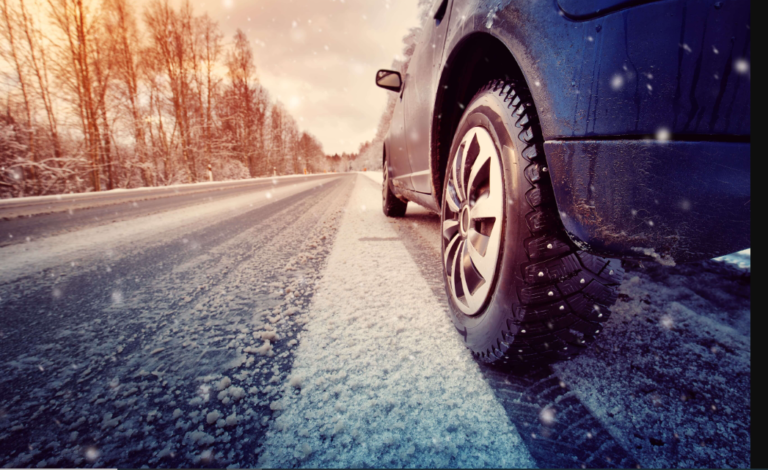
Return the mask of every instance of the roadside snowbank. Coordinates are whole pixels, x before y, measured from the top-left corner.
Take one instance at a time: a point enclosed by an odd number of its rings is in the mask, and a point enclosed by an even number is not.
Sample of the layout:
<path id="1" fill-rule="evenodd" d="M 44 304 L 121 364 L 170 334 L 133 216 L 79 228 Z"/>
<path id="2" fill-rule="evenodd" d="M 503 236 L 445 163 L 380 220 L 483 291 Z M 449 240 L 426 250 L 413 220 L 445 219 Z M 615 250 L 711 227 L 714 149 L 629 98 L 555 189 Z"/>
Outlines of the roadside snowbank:
<path id="1" fill-rule="evenodd" d="M 419 270 L 387 219 L 380 216 L 380 192 L 358 178 L 316 295 L 308 313 L 309 320 L 298 348 L 290 378 L 283 383 L 283 396 L 271 404 L 276 416 L 260 450 L 259 465 L 274 467 L 302 466 L 307 467 L 531 467 L 534 463 L 476 364 L 454 331 Z"/>
<path id="2" fill-rule="evenodd" d="M 162 192 L 169 192 L 169 190 L 185 189 L 224 188 L 235 185 L 264 181 L 274 180 L 281 180 L 312 176 L 318 176 L 322 174 L 297 174 L 295 175 L 289 175 L 269 177 L 250 178 L 233 180 L 177 184 L 173 185 L 144 187 L 127 189 L 123 188 L 94 192 L 70 193 L 40 196 L 30 196 L 2 199 L 0 199 L 0 208 L 10 207 L 32 203 L 47 202 L 74 201 L 118 194 L 130 194 L 143 195 L 143 193 Z"/>
<path id="3" fill-rule="evenodd" d="M 366 171 L 364 172 L 360 171 L 356 173 L 358 173 L 362 175 L 367 177 L 376 183 L 380 185 L 383 183 L 383 175 L 381 171 Z"/>
<path id="4" fill-rule="evenodd" d="M 748 249 L 713 259 L 716 261 L 720 261 L 732 264 L 737 266 L 743 269 L 751 269 L 751 249 Z"/>

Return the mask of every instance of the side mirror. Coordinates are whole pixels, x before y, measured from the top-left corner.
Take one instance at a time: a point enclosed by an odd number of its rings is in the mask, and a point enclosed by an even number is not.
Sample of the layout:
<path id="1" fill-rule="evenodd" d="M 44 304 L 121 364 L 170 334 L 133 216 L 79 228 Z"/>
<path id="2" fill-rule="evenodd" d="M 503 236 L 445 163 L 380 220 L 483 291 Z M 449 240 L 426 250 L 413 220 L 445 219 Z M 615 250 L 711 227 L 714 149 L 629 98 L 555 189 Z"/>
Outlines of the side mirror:
<path id="1" fill-rule="evenodd" d="M 396 71 L 388 70 L 379 70 L 376 75 L 376 85 L 382 88 L 392 91 L 396 92 L 400 92 L 402 88 L 402 79 L 400 73 Z"/>

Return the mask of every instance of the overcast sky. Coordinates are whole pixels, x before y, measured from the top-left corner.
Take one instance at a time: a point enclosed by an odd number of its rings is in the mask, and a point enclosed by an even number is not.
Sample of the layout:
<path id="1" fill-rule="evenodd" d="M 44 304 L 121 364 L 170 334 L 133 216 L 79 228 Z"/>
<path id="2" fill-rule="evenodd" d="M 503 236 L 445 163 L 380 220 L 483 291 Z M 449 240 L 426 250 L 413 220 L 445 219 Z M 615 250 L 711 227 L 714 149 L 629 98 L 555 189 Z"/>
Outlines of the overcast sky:
<path id="1" fill-rule="evenodd" d="M 258 78 L 274 99 L 280 100 L 297 120 L 301 129 L 311 133 L 320 139 L 327 154 L 356 151 L 361 143 L 374 137 L 377 124 L 385 105 L 387 91 L 374 86 L 375 70 L 389 67 L 394 57 L 402 53 L 402 38 L 410 27 L 417 26 L 417 0 L 207 0 L 202 2 L 191 0 L 196 14 L 207 12 L 219 24 L 229 44 L 238 27 L 245 32 L 253 46 Z"/>

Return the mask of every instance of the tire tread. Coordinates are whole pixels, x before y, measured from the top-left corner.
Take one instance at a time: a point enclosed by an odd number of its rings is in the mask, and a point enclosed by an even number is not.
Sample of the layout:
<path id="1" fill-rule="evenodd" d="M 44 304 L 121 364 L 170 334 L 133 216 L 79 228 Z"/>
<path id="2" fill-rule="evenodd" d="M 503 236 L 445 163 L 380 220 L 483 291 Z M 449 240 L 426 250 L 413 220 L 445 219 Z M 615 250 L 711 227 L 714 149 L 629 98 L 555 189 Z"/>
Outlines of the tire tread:
<path id="1" fill-rule="evenodd" d="M 512 114 L 518 117 L 515 122 L 517 137 L 524 146 L 521 155 L 528 163 L 523 173 L 531 187 L 525 194 L 530 210 L 525 217 L 530 236 L 523 244 L 529 261 L 521 265 L 523 284 L 518 291 L 521 307 L 511 311 L 507 320 L 508 329 L 500 332 L 496 346 L 472 353 L 480 360 L 491 363 L 545 363 L 572 358 L 590 345 L 602 331 L 602 324 L 611 317 L 609 308 L 617 300 L 617 290 L 624 273 L 619 262 L 582 252 L 566 235 L 558 214 L 538 126 L 538 118 L 527 94 L 513 82 L 494 79 L 478 91 L 478 95 L 490 91 L 498 93 Z"/>

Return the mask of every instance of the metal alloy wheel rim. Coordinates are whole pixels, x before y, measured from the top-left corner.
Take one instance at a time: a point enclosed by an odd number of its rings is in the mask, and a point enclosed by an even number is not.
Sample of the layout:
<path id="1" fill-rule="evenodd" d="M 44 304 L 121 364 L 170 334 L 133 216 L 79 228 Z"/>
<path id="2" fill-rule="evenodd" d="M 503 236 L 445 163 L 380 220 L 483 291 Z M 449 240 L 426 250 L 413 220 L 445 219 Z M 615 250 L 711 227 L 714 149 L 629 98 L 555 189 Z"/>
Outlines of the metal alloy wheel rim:
<path id="1" fill-rule="evenodd" d="M 499 258 L 504 205 L 504 192 L 499 154 L 490 134 L 483 127 L 472 127 L 463 137 L 452 163 L 448 169 L 449 174 L 442 211 L 443 263 L 447 280 L 454 303 L 466 315 L 477 315 L 484 306 L 491 292 Z"/>

